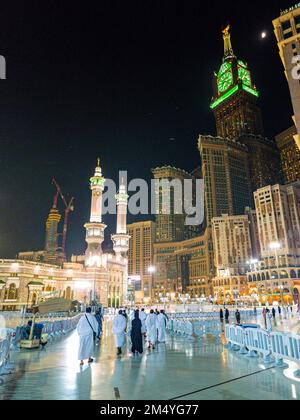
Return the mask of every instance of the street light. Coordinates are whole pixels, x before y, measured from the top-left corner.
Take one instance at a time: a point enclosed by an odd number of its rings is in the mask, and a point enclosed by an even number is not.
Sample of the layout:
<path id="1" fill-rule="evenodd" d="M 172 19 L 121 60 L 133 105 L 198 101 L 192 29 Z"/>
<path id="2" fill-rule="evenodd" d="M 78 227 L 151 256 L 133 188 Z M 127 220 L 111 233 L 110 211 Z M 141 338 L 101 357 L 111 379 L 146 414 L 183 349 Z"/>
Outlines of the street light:
<path id="1" fill-rule="evenodd" d="M 281 246 L 279 242 L 273 242 L 271 243 L 270 243 L 269 247 L 271 248 L 269 249 L 276 250 L 280 249 Z"/>
<path id="2" fill-rule="evenodd" d="M 156 271 L 156 268 L 153 266 L 149 266 L 148 268 L 148 272 L 151 276 L 151 292 L 150 296 L 152 299 L 152 291 L 154 284 L 153 286 L 154 280 L 154 275 Z"/>

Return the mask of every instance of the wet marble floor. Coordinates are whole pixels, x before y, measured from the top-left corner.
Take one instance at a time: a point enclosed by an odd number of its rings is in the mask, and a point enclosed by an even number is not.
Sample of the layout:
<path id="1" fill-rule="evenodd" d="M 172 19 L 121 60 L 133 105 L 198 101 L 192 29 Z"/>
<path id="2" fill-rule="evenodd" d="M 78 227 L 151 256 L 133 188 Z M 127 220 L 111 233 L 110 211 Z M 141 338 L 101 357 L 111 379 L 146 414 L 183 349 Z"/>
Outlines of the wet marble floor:
<path id="1" fill-rule="evenodd" d="M 78 338 L 75 332 L 64 338 L 50 344 L 45 350 L 23 351 L 14 354 L 16 373 L 0 378 L 0 399 L 5 400 L 90 400 L 115 400 L 119 398 L 123 400 L 290 400 L 300 399 L 300 381 L 292 377 L 296 367 L 295 363 L 285 370 L 275 369 L 265 365 L 260 361 L 251 359 L 226 350 L 222 344 L 218 344 L 212 339 L 199 340 L 168 336 L 166 344 L 159 344 L 156 350 L 152 352 L 146 351 L 142 357 L 132 357 L 127 346 L 121 359 L 116 357 L 110 322 L 106 322 L 106 326 L 101 344 L 95 348 L 95 363 L 90 366 L 79 367 L 77 359 Z M 299 321 L 294 320 L 296 330 Z"/>

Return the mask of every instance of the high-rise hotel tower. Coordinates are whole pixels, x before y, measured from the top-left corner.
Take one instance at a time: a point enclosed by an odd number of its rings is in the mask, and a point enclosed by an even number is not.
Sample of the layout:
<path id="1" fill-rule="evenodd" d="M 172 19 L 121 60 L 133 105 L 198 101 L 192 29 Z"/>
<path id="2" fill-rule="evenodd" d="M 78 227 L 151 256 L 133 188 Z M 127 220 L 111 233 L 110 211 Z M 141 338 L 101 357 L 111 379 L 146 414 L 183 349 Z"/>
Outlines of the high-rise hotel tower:
<path id="1" fill-rule="evenodd" d="M 286 76 L 288 81 L 294 112 L 294 122 L 297 128 L 297 133 L 294 138 L 299 149 L 300 149 L 300 74 L 299 70 L 300 60 L 300 7 L 298 5 L 282 12 L 281 16 L 273 21 L 274 29 L 278 44 L 280 56 L 284 66 Z"/>

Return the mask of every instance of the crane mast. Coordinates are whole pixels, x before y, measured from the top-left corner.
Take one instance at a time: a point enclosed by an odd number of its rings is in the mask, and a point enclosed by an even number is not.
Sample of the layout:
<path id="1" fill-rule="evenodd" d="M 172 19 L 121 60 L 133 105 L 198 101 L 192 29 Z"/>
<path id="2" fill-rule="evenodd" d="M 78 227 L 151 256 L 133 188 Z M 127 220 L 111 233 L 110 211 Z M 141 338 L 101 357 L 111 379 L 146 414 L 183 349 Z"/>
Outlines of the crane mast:
<path id="1" fill-rule="evenodd" d="M 68 230 L 69 214 L 74 211 L 74 197 L 71 198 L 69 202 L 67 200 L 60 186 L 56 180 L 57 179 L 53 178 L 52 182 L 55 186 L 57 191 L 57 197 L 60 196 L 65 206 L 64 222 L 62 236 L 62 248 L 61 246 L 62 252 L 62 256 L 64 262 L 66 259 L 66 243 Z"/>

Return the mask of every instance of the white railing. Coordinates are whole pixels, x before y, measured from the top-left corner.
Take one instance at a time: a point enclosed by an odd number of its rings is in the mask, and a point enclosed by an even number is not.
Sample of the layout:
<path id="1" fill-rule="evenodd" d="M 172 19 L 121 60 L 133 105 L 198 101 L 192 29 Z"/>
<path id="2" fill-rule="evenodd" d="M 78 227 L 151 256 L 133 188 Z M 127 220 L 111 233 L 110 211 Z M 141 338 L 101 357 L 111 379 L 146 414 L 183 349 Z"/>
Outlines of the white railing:
<path id="1" fill-rule="evenodd" d="M 205 320 L 207 321 L 202 320 L 190 319 L 192 320 L 186 319 L 182 319 L 170 318 L 167 324 L 167 329 L 171 335 L 176 334 L 181 335 L 187 337 L 201 337 L 211 335 L 219 338 L 222 334 L 222 330 L 223 326 L 220 321 L 210 320 Z"/>
<path id="2" fill-rule="evenodd" d="M 172 313 L 168 313 L 169 318 L 173 318 L 179 319 L 177 318 L 192 319 L 211 319 L 209 318 L 215 319 L 219 319 L 220 317 L 220 311 L 218 310 L 219 311 L 195 312 L 184 312 Z M 255 312 L 254 309 L 243 309 L 245 310 L 240 310 L 241 319 L 246 320 L 253 317 L 257 317 L 261 316 L 261 310 L 259 310 Z M 229 314 L 231 319 L 235 319 L 235 310 L 229 310 Z M 223 314 L 225 318 L 225 311 L 223 311 Z"/>
<path id="3" fill-rule="evenodd" d="M 295 371 L 295 376 L 300 377 L 300 337 L 294 334 L 279 332 L 274 332 L 270 333 L 257 327 L 251 326 L 239 326 L 227 325 L 225 329 L 225 335 L 228 348 L 251 357 L 258 357 L 262 356 L 265 363 L 273 363 L 278 367 L 287 367 L 283 360 L 295 362 L 299 367 L 299 370 Z"/>
<path id="4" fill-rule="evenodd" d="M 76 328 L 80 318 L 81 318 L 81 314 L 71 318 L 60 320 L 43 322 L 44 327 L 42 333 L 44 334 L 48 334 L 49 339 L 53 339 L 53 338 L 62 336 L 72 331 Z M 13 341 L 14 346 L 18 346 L 19 342 L 24 338 L 25 328 L 27 327 L 16 327 L 14 342 Z M 36 320 L 38 324 L 41 320 Z"/>
<path id="5" fill-rule="evenodd" d="M 10 359 L 11 349 L 14 333 L 12 330 L 4 330 L 5 334 L 1 334 L 2 338 L 0 338 L 0 376 L 9 374 L 13 372 L 13 366 L 11 363 Z"/>

